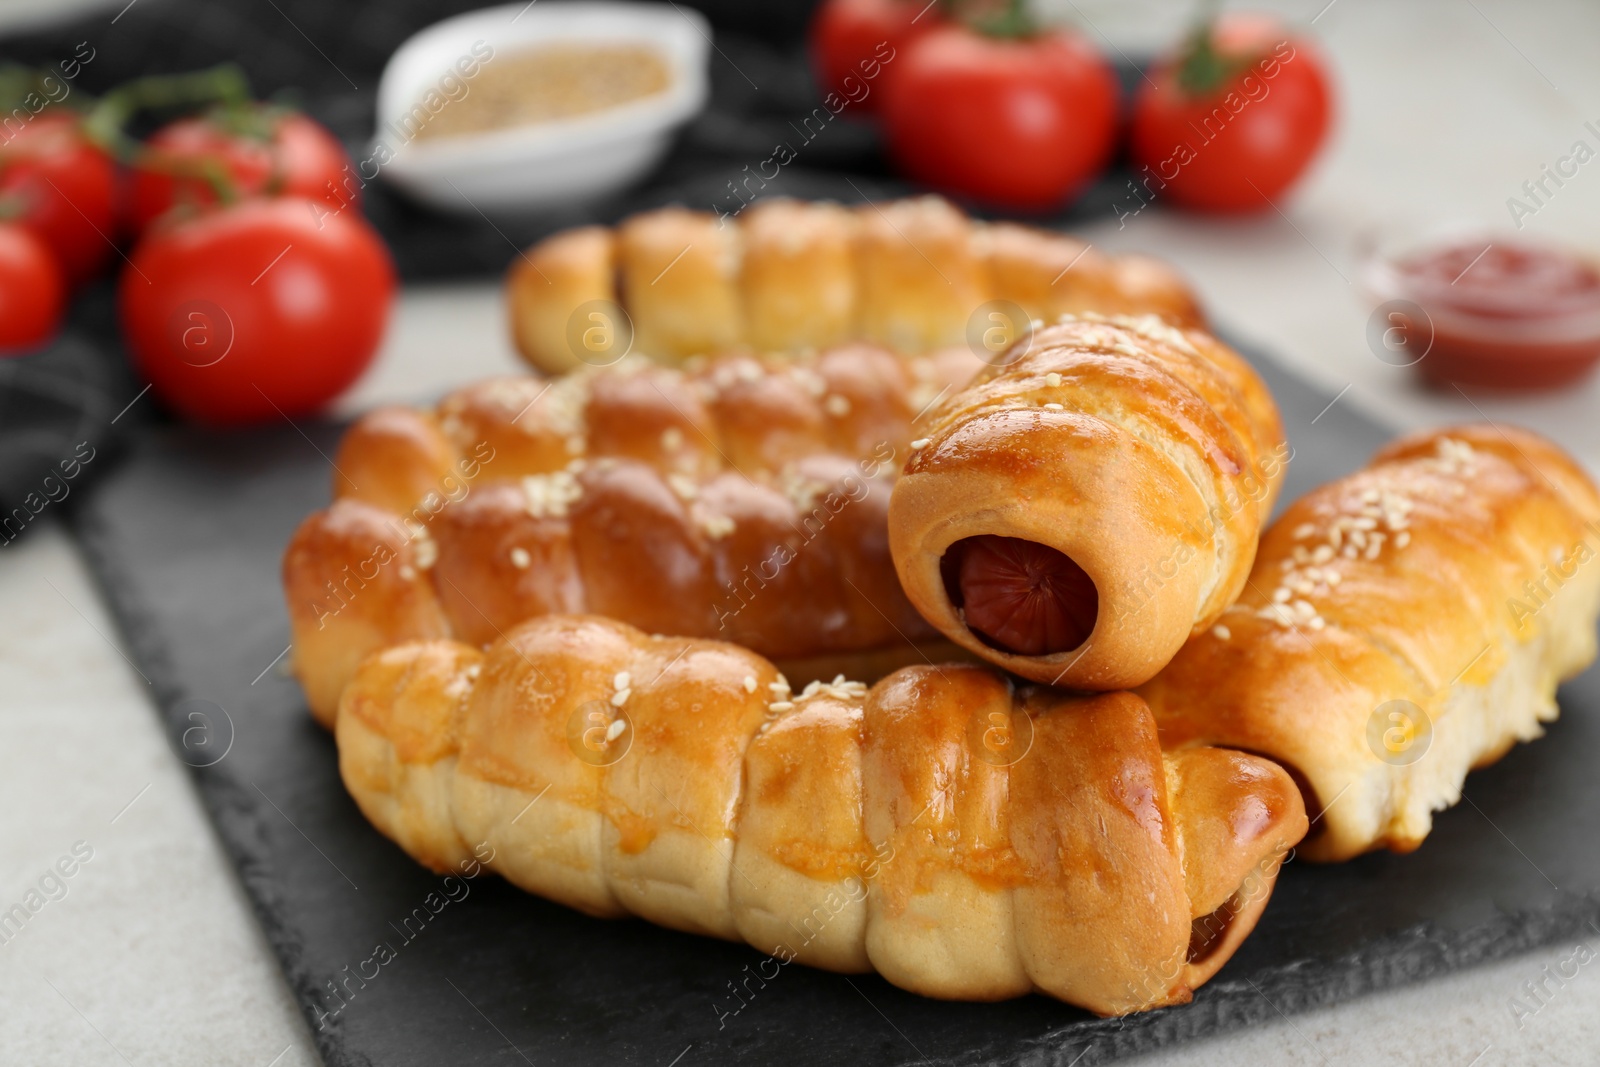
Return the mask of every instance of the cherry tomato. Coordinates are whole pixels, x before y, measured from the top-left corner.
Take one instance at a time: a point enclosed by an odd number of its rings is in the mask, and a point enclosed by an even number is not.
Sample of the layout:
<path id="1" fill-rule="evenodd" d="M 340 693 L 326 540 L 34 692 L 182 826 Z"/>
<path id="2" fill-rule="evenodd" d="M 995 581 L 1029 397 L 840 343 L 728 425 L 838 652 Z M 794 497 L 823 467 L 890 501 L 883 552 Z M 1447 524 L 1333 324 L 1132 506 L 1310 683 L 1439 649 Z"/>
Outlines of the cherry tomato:
<path id="1" fill-rule="evenodd" d="M 324 127 L 302 114 L 253 104 L 243 113 L 220 111 L 204 116 L 180 119 L 156 131 L 145 143 L 145 155 L 134 169 L 128 196 L 128 221 L 131 232 L 140 233 L 175 204 L 213 205 L 216 201 L 214 187 L 200 171 L 209 166 L 221 173 L 241 196 L 276 195 L 308 197 L 338 207 L 357 201 L 357 189 L 347 173 L 349 158 L 336 138 Z"/>
<path id="2" fill-rule="evenodd" d="M 25 354 L 41 347 L 54 336 L 60 324 L 66 297 L 66 286 L 60 265 L 48 246 L 28 228 L 14 223 L 0 223 L 0 355 L 11 356 Z"/>
<path id="3" fill-rule="evenodd" d="M 906 44 L 943 22 L 936 4 L 927 0 L 824 0 L 814 15 L 809 34 L 814 71 L 824 92 L 836 93 L 852 102 L 852 108 L 862 114 L 879 111 L 878 94 L 870 90 L 885 65 L 895 61 Z"/>
<path id="4" fill-rule="evenodd" d="M 1150 82 L 1142 85 L 1134 105 L 1130 148 L 1142 182 L 1157 196 L 1202 211 L 1241 212 L 1266 209 L 1303 174 L 1325 139 L 1332 113 L 1332 92 L 1324 64 L 1310 43 L 1289 34 L 1281 23 L 1268 16 L 1229 13 L 1149 72 Z"/>
<path id="5" fill-rule="evenodd" d="M 136 249 L 119 283 L 119 310 L 123 335 L 137 366 L 164 401 L 190 419 L 215 424 L 262 421 L 313 413 L 351 384 L 369 364 L 382 337 L 396 284 L 393 266 L 385 245 L 357 210 L 331 214 L 305 198 L 252 199 L 192 217 L 172 216 L 153 227 Z"/>
<path id="6" fill-rule="evenodd" d="M 1082 35 L 1058 30 L 1021 38 L 989 37 L 955 25 L 928 32 L 908 45 L 885 73 L 881 104 L 890 153 L 909 176 L 949 192 L 1007 207 L 1036 212 L 1061 206 L 1105 166 L 1113 149 L 1119 91 L 1113 69 Z"/>
<path id="7" fill-rule="evenodd" d="M 18 204 L 17 222 L 34 233 L 51 249 L 69 285 L 77 285 L 98 273 L 112 254 L 117 233 L 118 176 L 111 157 L 86 138 L 77 117 L 67 112 L 45 111 L 13 132 L 0 133 L 0 203 L 12 202 Z"/>

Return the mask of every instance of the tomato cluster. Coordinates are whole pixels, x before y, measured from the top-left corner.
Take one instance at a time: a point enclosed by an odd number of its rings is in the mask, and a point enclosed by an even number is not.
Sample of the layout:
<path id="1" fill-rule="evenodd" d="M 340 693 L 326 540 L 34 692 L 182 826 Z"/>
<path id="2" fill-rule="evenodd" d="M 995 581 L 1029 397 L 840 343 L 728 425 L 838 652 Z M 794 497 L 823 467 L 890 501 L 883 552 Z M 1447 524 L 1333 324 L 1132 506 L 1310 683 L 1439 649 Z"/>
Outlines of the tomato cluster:
<path id="1" fill-rule="evenodd" d="M 1120 91 L 1113 67 L 1087 37 L 1070 29 L 1039 29 L 1019 0 L 1003 3 L 954 0 L 824 0 L 812 24 L 811 51 L 823 88 L 848 96 L 848 80 L 870 58 L 879 62 L 881 90 L 857 105 L 879 117 L 889 155 L 910 178 L 958 196 L 1030 213 L 1058 209 L 1080 193 L 1110 163 L 1119 145 Z M 1325 137 L 1331 114 L 1331 92 L 1324 64 L 1313 47 L 1272 18 L 1231 12 L 1206 24 L 1145 72 L 1133 104 L 1125 145 L 1144 189 L 1191 209 L 1232 213 L 1265 209 L 1304 172 Z"/>
<path id="2" fill-rule="evenodd" d="M 230 423 L 311 414 L 353 382 L 370 362 L 381 339 L 395 288 L 395 272 L 386 246 L 351 201 L 346 179 L 350 160 L 331 132 L 297 111 L 236 97 L 166 124 L 141 143 L 120 133 L 129 101 L 115 101 L 122 111 L 107 119 L 118 90 L 89 113 L 46 107 L 0 141 L 0 355 L 19 355 L 38 350 L 54 338 L 72 291 L 99 274 L 114 258 L 123 260 L 117 296 L 123 338 L 138 371 L 172 409 L 199 422 Z"/>

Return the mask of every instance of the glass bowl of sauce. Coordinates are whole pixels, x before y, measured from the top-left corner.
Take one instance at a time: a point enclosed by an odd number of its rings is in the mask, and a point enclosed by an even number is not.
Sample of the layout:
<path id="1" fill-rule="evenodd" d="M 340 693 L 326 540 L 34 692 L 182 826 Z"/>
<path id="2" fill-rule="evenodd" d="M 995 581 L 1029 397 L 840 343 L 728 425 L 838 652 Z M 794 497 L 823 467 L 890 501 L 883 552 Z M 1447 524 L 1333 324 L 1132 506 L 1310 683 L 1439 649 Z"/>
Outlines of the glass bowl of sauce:
<path id="1" fill-rule="evenodd" d="M 1585 377 L 1600 360 L 1600 267 L 1587 257 L 1561 247 L 1521 238 L 1488 234 L 1447 238 L 1372 259 L 1366 274 L 1366 285 L 1402 344 L 1385 346 L 1404 355 L 1424 379 L 1436 384 L 1496 390 L 1538 390 L 1566 385 Z"/>

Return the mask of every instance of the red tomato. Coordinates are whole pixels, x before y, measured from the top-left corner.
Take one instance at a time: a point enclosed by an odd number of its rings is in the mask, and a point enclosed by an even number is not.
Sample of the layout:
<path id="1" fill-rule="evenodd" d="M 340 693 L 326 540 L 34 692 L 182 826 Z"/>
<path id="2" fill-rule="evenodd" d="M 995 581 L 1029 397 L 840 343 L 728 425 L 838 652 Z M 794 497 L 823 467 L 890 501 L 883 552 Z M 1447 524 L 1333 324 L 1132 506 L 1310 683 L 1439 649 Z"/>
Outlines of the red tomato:
<path id="1" fill-rule="evenodd" d="M 914 39 L 942 23 L 936 4 L 930 0 L 825 0 L 814 15 L 810 30 L 810 44 L 816 77 L 824 92 L 832 92 L 852 101 L 852 107 L 861 114 L 879 111 L 878 94 L 870 90 L 885 65 L 897 60 L 903 48 Z"/>
<path id="2" fill-rule="evenodd" d="M 0 133 L 0 202 L 15 201 L 21 205 L 16 221 L 39 237 L 51 249 L 69 284 L 78 284 L 96 275 L 113 253 L 117 232 L 118 179 L 115 165 L 109 156 L 85 137 L 77 117 L 69 113 L 45 111 L 16 130 Z"/>
<path id="3" fill-rule="evenodd" d="M 260 421 L 311 414 L 350 385 L 370 363 L 384 331 L 395 285 L 393 264 L 379 236 L 356 210 L 330 214 L 305 198 L 252 199 L 191 218 L 174 217 L 152 228 L 136 250 L 119 283 L 119 310 L 123 335 L 137 365 L 163 400 L 188 418 L 215 424 Z"/>
<path id="4" fill-rule="evenodd" d="M 243 120 L 261 122 L 263 137 L 237 128 L 220 115 L 184 118 L 161 128 L 145 144 L 146 154 L 135 167 L 128 196 L 128 220 L 131 231 L 138 234 L 176 203 L 208 205 L 217 202 L 213 186 L 196 171 L 208 163 L 224 174 L 241 196 L 278 195 L 306 197 L 341 207 L 357 200 L 357 188 L 346 172 L 350 160 L 338 140 L 320 124 L 298 112 L 276 112 L 263 109 Z"/>
<path id="5" fill-rule="evenodd" d="M 1140 180 L 1158 196 L 1204 211 L 1239 212 L 1265 209 L 1304 172 L 1325 139 L 1332 112 L 1332 93 L 1323 62 L 1306 40 L 1292 37 L 1276 19 L 1262 15 L 1228 14 L 1216 21 L 1208 38 L 1191 41 L 1184 50 L 1156 65 L 1135 100 L 1130 147 L 1135 164 L 1146 168 Z"/>
<path id="6" fill-rule="evenodd" d="M 66 288 L 59 263 L 47 245 L 29 229 L 14 223 L 0 223 L 0 355 L 11 356 L 24 354 L 42 347 L 58 330 L 64 309 Z"/>
<path id="7" fill-rule="evenodd" d="M 907 46 L 885 75 L 882 97 L 883 118 L 890 152 L 904 171 L 917 180 L 962 196 L 1012 208 L 1038 212 L 1062 205 L 1102 169 L 1113 150 L 1119 91 L 1113 69 L 1081 35 L 1060 30 L 1025 38 L 988 37 L 953 25 L 925 34 Z"/>

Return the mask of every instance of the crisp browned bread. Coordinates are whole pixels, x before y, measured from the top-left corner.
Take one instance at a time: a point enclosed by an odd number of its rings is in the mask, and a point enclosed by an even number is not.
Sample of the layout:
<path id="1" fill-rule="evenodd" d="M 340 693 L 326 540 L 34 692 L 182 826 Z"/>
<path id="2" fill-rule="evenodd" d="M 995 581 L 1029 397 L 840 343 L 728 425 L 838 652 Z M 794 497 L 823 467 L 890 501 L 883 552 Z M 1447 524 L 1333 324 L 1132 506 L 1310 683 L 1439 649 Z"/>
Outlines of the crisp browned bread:
<path id="1" fill-rule="evenodd" d="M 482 382 L 447 397 L 435 412 L 391 407 L 367 415 L 350 428 L 335 458 L 335 504 L 306 518 L 286 551 L 283 574 L 294 640 L 293 664 L 317 717 L 330 726 L 341 689 L 365 654 L 407 638 L 447 636 L 481 646 L 534 614 L 595 611 L 656 632 L 734 640 L 783 662 L 797 679 L 845 673 L 875 678 L 895 667 L 955 653 L 910 607 L 894 574 L 885 532 L 890 486 L 906 454 L 916 408 L 970 373 L 977 360 L 962 351 L 908 359 L 859 342 L 793 361 L 730 357 L 685 370 L 638 359 L 557 379 L 513 378 Z"/>
<path id="2" fill-rule="evenodd" d="M 1409 852 L 1430 831 L 1432 812 L 1457 802 L 1467 770 L 1495 761 L 1516 741 L 1534 739 L 1557 713 L 1555 687 L 1594 660 L 1600 598 L 1600 496 L 1581 468 L 1552 444 L 1527 431 L 1473 424 L 1413 435 L 1384 448 L 1367 468 L 1316 490 L 1293 504 L 1265 535 L 1243 596 L 1144 689 L 1169 746 L 1220 744 L 1262 753 L 1294 771 L 1307 792 L 1307 807 L 1321 815 L 1301 852 L 1313 860 L 1338 861 L 1377 847 Z"/>
<path id="3" fill-rule="evenodd" d="M 898 986 L 932 997 L 990 1001 L 1038 990 L 1107 1016 L 1183 1002 L 1229 958 L 1259 918 L 1283 860 L 1307 827 L 1299 793 L 1287 774 L 1265 759 L 1213 747 L 1163 753 L 1149 709 L 1129 692 L 1081 698 L 1042 688 L 1017 688 L 997 671 L 969 665 L 907 667 L 870 688 L 841 678 L 794 692 L 770 661 L 729 643 L 650 635 L 601 617 L 548 616 L 517 627 L 484 651 L 455 641 L 416 641 L 385 649 L 365 662 L 341 701 L 336 729 L 342 778 L 372 823 L 422 863 L 443 871 L 476 856 L 517 886 L 596 916 L 634 916 L 685 931 L 745 941 L 777 958 L 844 972 L 875 970 Z"/>
<path id="4" fill-rule="evenodd" d="M 1029 316 L 1048 321 L 1068 313 L 1154 314 L 1184 325 L 1202 325 L 1204 320 L 1191 290 L 1169 266 L 1144 256 L 1108 256 L 1071 237 L 1008 223 L 977 223 L 941 198 L 932 196 L 856 207 L 783 199 L 762 200 L 730 220 L 705 212 L 668 208 L 633 216 L 613 230 L 594 226 L 562 232 L 535 245 L 513 262 L 506 284 L 512 333 L 524 357 L 542 372 L 559 373 L 594 359 L 584 334 L 594 308 L 621 307 L 627 323 L 594 319 L 604 330 L 632 328 L 634 350 L 667 361 L 743 347 L 764 352 L 799 352 L 862 337 L 910 353 L 966 344 L 970 318 L 988 301 L 1008 300 Z"/>
<path id="5" fill-rule="evenodd" d="M 1289 456 L 1275 406 L 1261 381 L 1239 356 L 1201 330 L 1181 330 L 1156 319 L 1085 316 L 1044 328 L 932 410 L 920 423 L 910 459 L 893 492 L 889 515 L 892 556 L 911 603 L 948 638 L 989 661 L 1037 682 L 1101 690 L 1141 684 L 1167 663 L 1192 633 L 1210 626 L 1241 591 Z"/>

